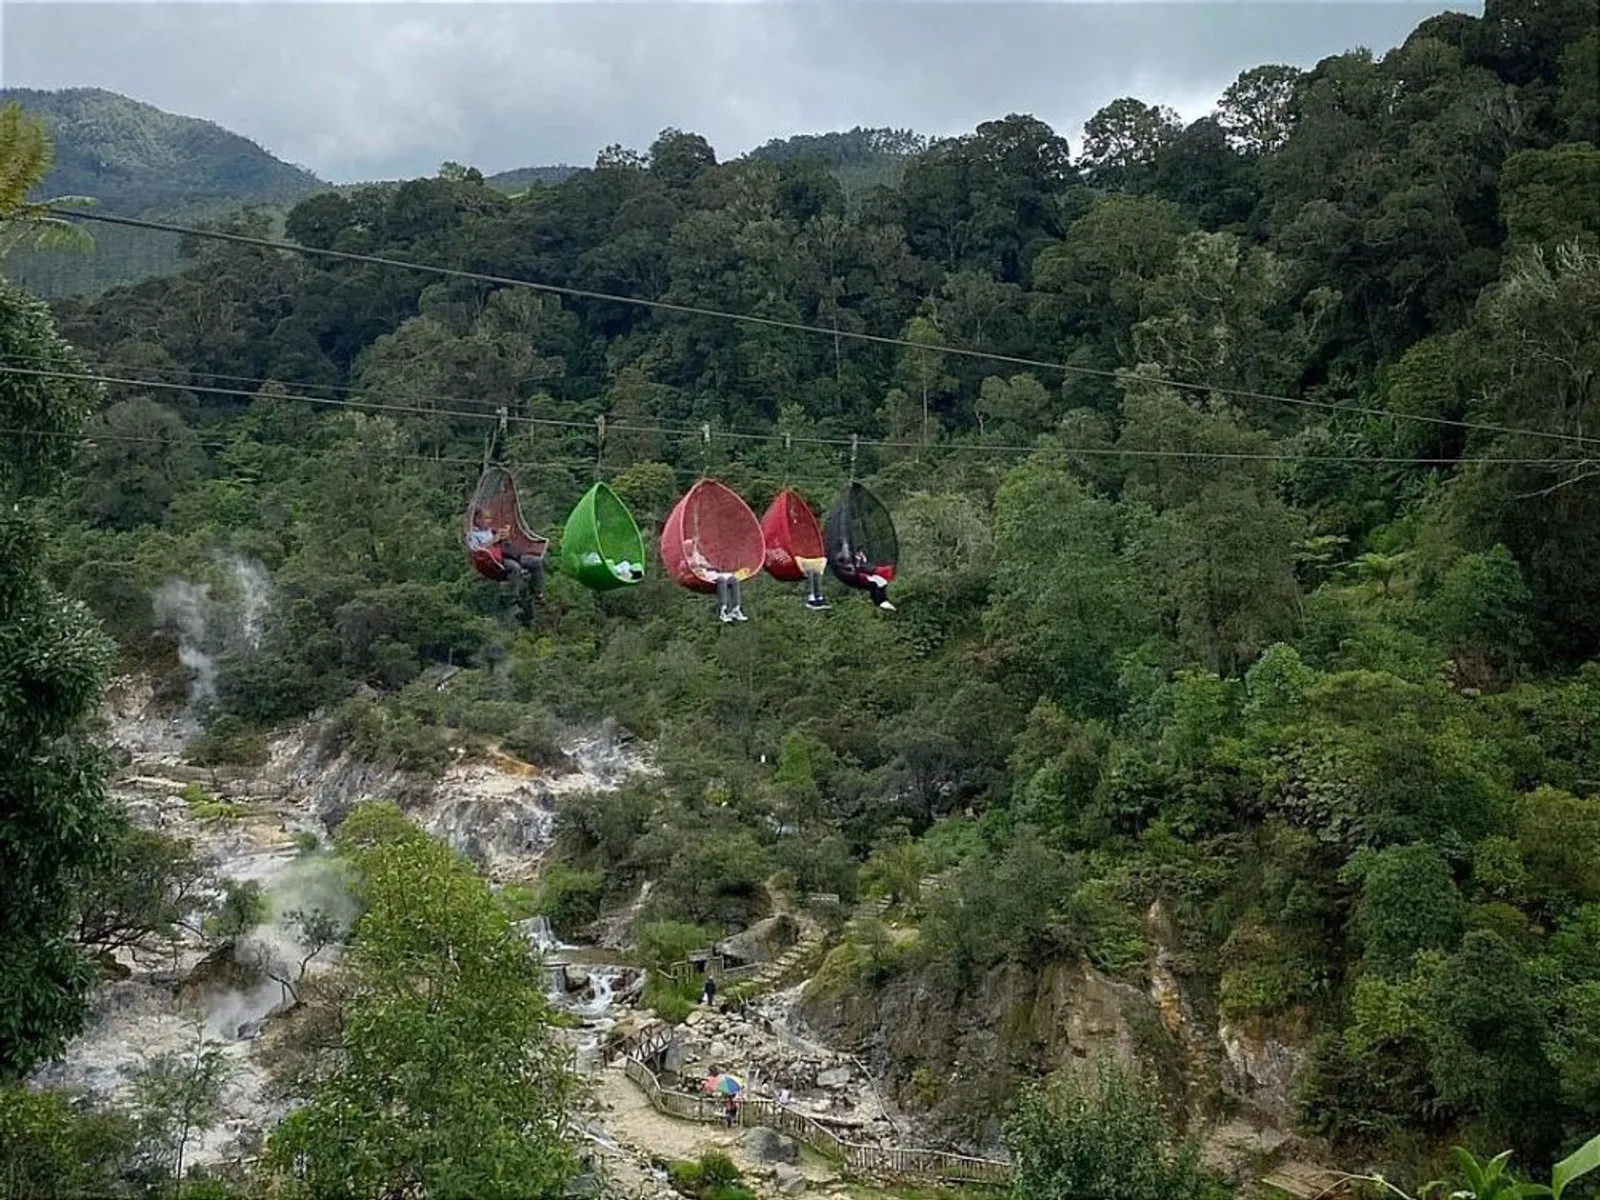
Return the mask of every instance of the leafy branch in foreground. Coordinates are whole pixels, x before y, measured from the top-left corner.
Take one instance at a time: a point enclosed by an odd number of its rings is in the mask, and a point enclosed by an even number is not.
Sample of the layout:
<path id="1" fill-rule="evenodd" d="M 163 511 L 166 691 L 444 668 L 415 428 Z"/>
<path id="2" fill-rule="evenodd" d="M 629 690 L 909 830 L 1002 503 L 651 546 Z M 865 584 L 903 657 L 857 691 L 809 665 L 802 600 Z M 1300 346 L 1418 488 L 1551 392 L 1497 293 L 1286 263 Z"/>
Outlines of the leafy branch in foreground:
<path id="1" fill-rule="evenodd" d="M 1465 1179 L 1466 1187 L 1458 1188 L 1445 1181 L 1433 1181 L 1423 1186 L 1415 1199 L 1380 1175 L 1350 1175 L 1346 1179 L 1371 1183 L 1404 1200 L 1500 1200 L 1519 1200 L 1523 1198 L 1544 1197 L 1559 1200 L 1572 1183 L 1600 1167 L 1600 1135 L 1596 1135 L 1573 1153 L 1554 1165 L 1550 1185 L 1517 1181 L 1508 1172 L 1511 1150 L 1503 1151 L 1490 1159 L 1481 1161 L 1465 1148 L 1457 1146 L 1451 1149 Z"/>
<path id="2" fill-rule="evenodd" d="M 19 246 L 32 245 L 48 248 L 64 247 L 88 251 L 94 246 L 91 238 L 76 226 L 52 213 L 52 208 L 88 206 L 94 201 L 86 196 L 62 196 L 43 202 L 28 202 L 27 194 L 48 175 L 53 164 L 53 152 L 43 123 L 25 113 L 19 104 L 12 102 L 0 107 L 0 258 Z"/>

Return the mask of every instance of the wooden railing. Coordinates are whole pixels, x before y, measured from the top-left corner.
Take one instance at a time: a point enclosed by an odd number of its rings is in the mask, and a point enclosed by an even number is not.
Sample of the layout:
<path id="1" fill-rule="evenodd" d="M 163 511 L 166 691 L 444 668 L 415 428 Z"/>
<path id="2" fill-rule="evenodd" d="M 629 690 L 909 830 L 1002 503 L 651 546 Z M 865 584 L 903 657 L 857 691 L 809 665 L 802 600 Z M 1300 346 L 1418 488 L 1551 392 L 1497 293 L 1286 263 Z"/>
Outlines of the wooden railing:
<path id="1" fill-rule="evenodd" d="M 654 1058 L 664 1055 L 674 1038 L 674 1028 L 668 1025 L 661 1024 L 638 1032 L 612 1048 L 612 1053 L 620 1053 L 625 1061 L 637 1060 L 646 1065 Z"/>
<path id="2" fill-rule="evenodd" d="M 738 1104 L 739 1123 L 744 1126 L 762 1125 L 782 1132 L 860 1176 L 1002 1185 L 1010 1179 L 1012 1167 L 1006 1162 L 938 1150 L 882 1146 L 846 1141 L 822 1124 L 803 1114 L 765 1099 L 750 1098 Z M 674 1118 L 712 1124 L 724 1120 L 725 1102 L 721 1098 L 666 1089 L 646 1064 L 630 1056 L 624 1058 L 624 1072 L 658 1111 Z"/>
<path id="3" fill-rule="evenodd" d="M 718 955 L 709 955 L 700 960 L 705 966 L 704 971 L 697 970 L 695 961 L 685 960 L 672 964 L 665 972 L 681 987 L 695 978 L 709 975 L 717 981 L 719 987 L 726 987 L 757 976 L 767 964 L 763 963 L 753 963 L 736 966 L 728 966 L 725 959 Z"/>

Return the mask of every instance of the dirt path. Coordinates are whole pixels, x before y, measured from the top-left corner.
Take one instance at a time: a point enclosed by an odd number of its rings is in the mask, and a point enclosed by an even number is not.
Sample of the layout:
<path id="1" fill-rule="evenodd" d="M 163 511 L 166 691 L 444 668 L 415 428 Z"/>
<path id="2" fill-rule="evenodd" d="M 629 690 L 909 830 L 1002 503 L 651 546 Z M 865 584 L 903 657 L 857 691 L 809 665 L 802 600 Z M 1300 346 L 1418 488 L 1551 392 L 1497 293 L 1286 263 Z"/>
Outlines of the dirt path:
<path id="1" fill-rule="evenodd" d="M 692 1159 L 709 1150 L 718 1150 L 732 1155 L 740 1133 L 720 1126 L 677 1120 L 662 1115 L 651 1106 L 640 1089 L 629 1081 L 619 1067 L 609 1067 L 598 1073 L 597 1092 L 603 1107 L 601 1125 L 619 1145 L 670 1159 Z"/>

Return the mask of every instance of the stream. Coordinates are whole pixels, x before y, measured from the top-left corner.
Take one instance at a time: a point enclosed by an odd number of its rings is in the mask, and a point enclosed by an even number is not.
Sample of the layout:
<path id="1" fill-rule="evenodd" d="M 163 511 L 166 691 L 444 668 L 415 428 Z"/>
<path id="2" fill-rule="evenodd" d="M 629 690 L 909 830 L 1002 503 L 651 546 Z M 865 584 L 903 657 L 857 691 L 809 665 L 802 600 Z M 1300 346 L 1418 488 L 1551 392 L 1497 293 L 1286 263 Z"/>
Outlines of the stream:
<path id="1" fill-rule="evenodd" d="M 553 1007 L 579 1019 L 577 1029 L 561 1031 L 575 1050 L 575 1067 L 580 1074 L 591 1074 L 603 1065 L 602 1045 L 605 1034 L 616 1026 L 615 1010 L 619 987 L 626 993 L 635 991 L 643 983 L 642 969 L 607 961 L 608 955 L 603 949 L 563 942 L 551 930 L 547 918 L 540 916 L 523 921 L 519 927 L 541 954 L 545 963 L 547 995 Z"/>

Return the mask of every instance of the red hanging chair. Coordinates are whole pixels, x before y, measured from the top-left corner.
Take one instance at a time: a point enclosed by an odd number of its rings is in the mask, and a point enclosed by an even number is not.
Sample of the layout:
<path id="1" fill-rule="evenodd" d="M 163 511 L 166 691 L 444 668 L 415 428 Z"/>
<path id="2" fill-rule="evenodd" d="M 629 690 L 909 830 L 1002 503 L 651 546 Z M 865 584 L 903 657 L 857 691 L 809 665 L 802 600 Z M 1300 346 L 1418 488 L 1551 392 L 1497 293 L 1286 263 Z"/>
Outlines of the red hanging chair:
<path id="1" fill-rule="evenodd" d="M 761 528 L 765 541 L 765 569 L 773 578 L 786 582 L 801 582 L 809 575 L 821 575 L 827 566 L 827 554 L 823 530 L 816 516 L 804 498 L 796 490 L 784 488 L 774 498 L 761 519 Z"/>
<path id="2" fill-rule="evenodd" d="M 660 552 L 667 574 L 687 590 L 715 594 L 719 575 L 728 575 L 742 582 L 761 570 L 765 561 L 765 542 L 760 522 L 742 499 L 728 487 L 708 478 L 701 478 L 682 497 L 668 517 L 660 536 Z"/>

